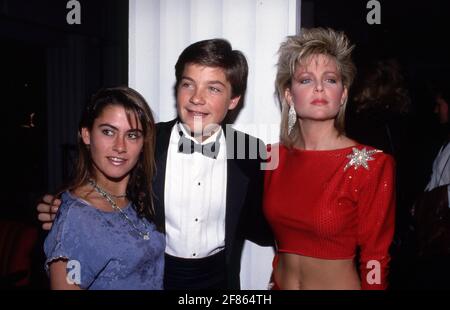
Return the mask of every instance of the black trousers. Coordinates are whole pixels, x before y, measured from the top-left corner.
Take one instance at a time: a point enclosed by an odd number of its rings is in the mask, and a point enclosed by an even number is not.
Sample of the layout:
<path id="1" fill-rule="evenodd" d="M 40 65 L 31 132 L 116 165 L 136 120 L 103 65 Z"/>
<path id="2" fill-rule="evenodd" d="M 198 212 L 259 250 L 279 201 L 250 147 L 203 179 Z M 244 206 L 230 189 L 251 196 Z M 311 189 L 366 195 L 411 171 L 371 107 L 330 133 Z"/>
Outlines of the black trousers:
<path id="1" fill-rule="evenodd" d="M 204 258 L 194 259 L 189 259 L 176 257 L 166 254 L 165 255 L 164 288 L 168 290 L 178 290 L 223 289 L 227 289 L 225 251 L 220 252 Z"/>

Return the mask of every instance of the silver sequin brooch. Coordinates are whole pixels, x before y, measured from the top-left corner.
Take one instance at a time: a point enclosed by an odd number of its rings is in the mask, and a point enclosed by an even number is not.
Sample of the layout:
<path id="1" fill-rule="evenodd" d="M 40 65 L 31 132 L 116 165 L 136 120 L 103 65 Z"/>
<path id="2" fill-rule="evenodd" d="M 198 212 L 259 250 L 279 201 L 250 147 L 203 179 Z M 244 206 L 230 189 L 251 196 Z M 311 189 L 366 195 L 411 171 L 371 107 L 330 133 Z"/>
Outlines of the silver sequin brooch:
<path id="1" fill-rule="evenodd" d="M 360 149 L 353 147 L 355 148 L 352 148 L 353 153 L 347 156 L 347 158 L 351 159 L 349 161 L 344 168 L 344 171 L 348 169 L 349 167 L 353 166 L 356 171 L 360 167 L 358 166 L 362 166 L 366 169 L 369 170 L 368 161 L 374 160 L 374 158 L 370 156 L 376 153 L 383 152 L 380 150 L 375 149 L 373 150 L 369 150 L 369 151 L 365 148 L 361 149 L 363 150 L 358 150 Z"/>

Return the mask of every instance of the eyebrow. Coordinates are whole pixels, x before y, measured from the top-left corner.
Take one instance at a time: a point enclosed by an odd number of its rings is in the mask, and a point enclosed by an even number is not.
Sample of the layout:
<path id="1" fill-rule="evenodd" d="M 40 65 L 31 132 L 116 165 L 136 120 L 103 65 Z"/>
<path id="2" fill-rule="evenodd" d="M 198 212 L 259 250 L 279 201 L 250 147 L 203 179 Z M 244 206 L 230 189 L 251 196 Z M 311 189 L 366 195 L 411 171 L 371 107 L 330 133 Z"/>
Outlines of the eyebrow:
<path id="1" fill-rule="evenodd" d="M 323 74 L 339 74 L 339 71 L 324 71 Z M 300 75 L 303 74 L 310 74 L 313 72 L 309 71 L 303 71 L 299 73 Z"/>
<path id="2" fill-rule="evenodd" d="M 218 80 L 210 80 L 212 81 L 207 81 L 207 84 L 211 85 L 212 84 L 219 84 L 223 86 L 223 87 L 227 87 L 226 86 L 222 81 Z M 195 83 L 195 82 L 192 78 L 184 76 L 183 75 L 182 80 L 185 79 L 191 81 Z"/>
<path id="3" fill-rule="evenodd" d="M 332 75 L 338 79 L 341 79 L 341 76 L 339 72 L 330 71 L 326 71 L 324 72 L 323 72 L 322 76 Z M 300 78 L 306 75 L 307 76 L 311 75 L 312 73 L 313 72 L 305 71 L 294 75 L 293 78 L 296 79 Z"/>
<path id="4" fill-rule="evenodd" d="M 339 75 L 340 74 L 339 71 L 325 71 L 324 74 L 334 74 Z"/>

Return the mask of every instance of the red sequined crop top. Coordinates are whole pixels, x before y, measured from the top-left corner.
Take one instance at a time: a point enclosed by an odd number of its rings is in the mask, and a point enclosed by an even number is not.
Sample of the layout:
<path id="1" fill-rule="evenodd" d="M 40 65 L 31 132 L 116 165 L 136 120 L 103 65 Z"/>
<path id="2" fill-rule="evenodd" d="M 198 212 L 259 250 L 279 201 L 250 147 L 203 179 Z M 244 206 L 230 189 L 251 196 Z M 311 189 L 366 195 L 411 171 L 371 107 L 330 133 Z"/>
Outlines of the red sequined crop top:
<path id="1" fill-rule="evenodd" d="M 281 144 L 268 152 L 278 151 L 278 166 L 273 170 L 266 170 L 264 196 L 264 212 L 275 235 L 278 251 L 326 259 L 346 259 L 354 257 L 358 246 L 360 250 L 361 285 L 363 289 L 385 289 L 390 257 L 388 251 L 393 237 L 395 209 L 394 162 L 392 157 L 370 147 L 362 145 L 335 150 L 316 151 L 295 149 L 289 150 Z M 372 272 L 377 268 L 380 272 Z"/>

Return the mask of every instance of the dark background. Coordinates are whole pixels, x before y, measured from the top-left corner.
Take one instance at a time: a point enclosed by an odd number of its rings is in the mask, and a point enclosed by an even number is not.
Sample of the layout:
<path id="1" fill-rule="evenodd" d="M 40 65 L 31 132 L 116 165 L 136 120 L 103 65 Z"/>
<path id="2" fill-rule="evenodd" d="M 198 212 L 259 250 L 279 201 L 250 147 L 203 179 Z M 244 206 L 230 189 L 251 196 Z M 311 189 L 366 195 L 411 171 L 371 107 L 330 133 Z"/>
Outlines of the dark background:
<path id="1" fill-rule="evenodd" d="M 2 139 L 3 143 L 2 162 L 4 166 L 3 174 L 7 180 L 1 188 L 1 196 L 6 198 L 0 207 L 1 217 L 27 218 L 31 220 L 35 217 L 34 210 L 35 200 L 45 192 L 53 191 L 60 185 L 67 171 L 66 167 L 72 150 L 70 145 L 76 142 L 76 128 L 81 107 L 95 90 L 106 85 L 128 84 L 128 1 L 118 0 L 81 1 L 81 25 L 67 25 L 66 16 L 69 11 L 66 7 L 67 1 L 47 0 L 32 1 L 18 0 L 0 0 L 0 64 L 2 75 L 1 91 L 3 100 L 2 107 L 4 119 L 2 123 Z M 29 117 L 34 112 L 32 123 Z"/>
<path id="2" fill-rule="evenodd" d="M 66 16 L 70 10 L 65 7 L 68 1 L 56 0 L 0 0 L 0 65 L 2 77 L 0 87 L 2 102 L 1 158 L 3 180 L 0 194 L 3 199 L 0 205 L 0 287 L 15 285 L 34 288 L 45 288 L 48 282 L 43 272 L 42 241 L 45 235 L 39 228 L 35 209 L 38 199 L 45 193 L 54 192 L 68 175 L 73 156 L 80 110 L 92 93 L 101 87 L 128 83 L 128 0 L 109 0 L 81 1 L 81 25 L 67 25 Z M 24 273 L 16 270 L 31 264 L 32 268 Z M 34 243 L 33 255 L 29 258 L 29 249 Z"/>

